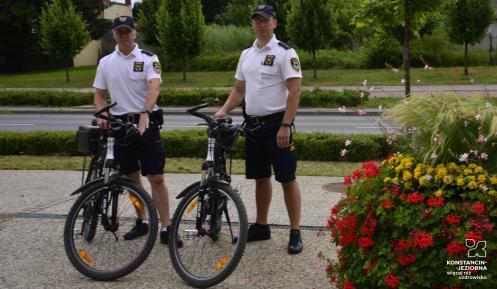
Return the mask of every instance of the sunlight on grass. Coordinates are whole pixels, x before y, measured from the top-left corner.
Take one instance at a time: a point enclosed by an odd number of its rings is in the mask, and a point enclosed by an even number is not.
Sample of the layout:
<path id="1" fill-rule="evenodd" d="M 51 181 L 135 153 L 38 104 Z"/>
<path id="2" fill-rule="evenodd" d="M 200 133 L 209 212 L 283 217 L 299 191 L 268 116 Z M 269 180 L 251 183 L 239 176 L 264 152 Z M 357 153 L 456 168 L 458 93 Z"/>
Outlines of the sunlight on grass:
<path id="1" fill-rule="evenodd" d="M 0 156 L 0 170 L 8 170 L 82 170 L 83 166 L 84 157 L 54 156 L 20 156 L 14 155 L 12 156 Z M 360 163 L 334 162 L 321 162 L 299 161 L 298 166 L 297 175 L 308 176 L 342 176 L 350 174 L 354 170 L 360 167 Z M 171 158 L 166 160 L 166 173 L 200 173 L 200 169 L 203 159 L 187 158 Z M 233 161 L 232 174 L 244 174 L 244 161 L 237 159 Z M 86 164 L 89 164 L 89 158 L 86 158 Z M 229 160 L 227 166 L 229 171 Z"/>

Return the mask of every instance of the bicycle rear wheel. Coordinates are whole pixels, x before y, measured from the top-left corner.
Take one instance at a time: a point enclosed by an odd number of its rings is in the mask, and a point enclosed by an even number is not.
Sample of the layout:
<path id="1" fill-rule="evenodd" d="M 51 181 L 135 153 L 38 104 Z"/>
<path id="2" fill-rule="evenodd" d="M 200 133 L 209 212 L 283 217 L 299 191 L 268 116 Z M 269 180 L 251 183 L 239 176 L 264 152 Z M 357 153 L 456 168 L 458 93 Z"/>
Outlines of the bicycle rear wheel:
<path id="1" fill-rule="evenodd" d="M 190 192 L 185 195 L 176 209 L 172 222 L 169 243 L 170 256 L 174 267 L 181 278 L 190 285 L 199 288 L 204 288 L 212 286 L 221 282 L 231 274 L 238 264 L 243 254 L 246 244 L 248 223 L 245 208 L 239 194 L 228 185 L 215 185 L 202 188 L 198 185 L 189 187 Z M 183 246 L 179 249 L 176 241 L 178 237 L 183 240 Z"/>
<path id="2" fill-rule="evenodd" d="M 83 192 L 71 208 L 66 221 L 64 231 L 64 243 L 67 256 L 76 269 L 83 274 L 93 279 L 105 281 L 117 279 L 130 273 L 143 263 L 153 248 L 157 235 L 158 218 L 154 204 L 146 191 L 129 180 L 120 179 L 111 182 L 109 186 L 104 185 L 103 181 L 96 183 Z M 149 229 L 147 234 L 134 240 L 124 240 L 123 235 L 132 229 L 135 223 L 137 207 L 143 209 L 148 217 Z M 93 226 L 95 221 L 95 231 L 89 239 L 88 226 Z"/>

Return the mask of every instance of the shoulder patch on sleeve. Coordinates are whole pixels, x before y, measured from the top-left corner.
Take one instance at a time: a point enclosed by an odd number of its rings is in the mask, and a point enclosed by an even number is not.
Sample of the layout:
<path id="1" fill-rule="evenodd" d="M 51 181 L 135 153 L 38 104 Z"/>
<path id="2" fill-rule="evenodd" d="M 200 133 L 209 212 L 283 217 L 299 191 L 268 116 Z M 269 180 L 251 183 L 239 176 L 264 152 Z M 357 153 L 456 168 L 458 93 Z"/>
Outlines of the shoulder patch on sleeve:
<path id="1" fill-rule="evenodd" d="M 155 54 L 151 52 L 145 50 L 141 50 L 141 54 L 142 53 L 149 56 L 154 56 Z"/>
<path id="2" fill-rule="evenodd" d="M 278 44 L 280 46 L 287 50 L 292 48 L 291 46 L 286 43 L 279 41 Z"/>

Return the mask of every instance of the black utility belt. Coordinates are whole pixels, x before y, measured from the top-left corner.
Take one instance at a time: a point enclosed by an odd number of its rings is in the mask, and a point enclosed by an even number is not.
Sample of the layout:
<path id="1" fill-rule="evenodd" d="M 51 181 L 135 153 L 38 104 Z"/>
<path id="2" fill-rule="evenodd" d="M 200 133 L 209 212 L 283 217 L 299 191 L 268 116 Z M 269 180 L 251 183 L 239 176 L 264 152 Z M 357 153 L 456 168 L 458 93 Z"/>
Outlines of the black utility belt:
<path id="1" fill-rule="evenodd" d="M 244 116 L 245 120 L 253 126 L 263 125 L 267 123 L 271 123 L 272 122 L 277 121 L 281 122 L 285 113 L 285 111 L 281 111 L 283 112 L 279 112 L 264 116 L 252 116 L 245 114 Z"/>
<path id="2" fill-rule="evenodd" d="M 127 123 L 131 123 L 138 124 L 140 119 L 140 113 L 136 114 L 132 114 L 116 115 L 112 115 L 116 118 L 120 119 L 125 122 Z M 150 123 L 153 123 L 158 125 L 162 125 L 163 123 L 163 111 L 161 108 L 150 113 L 149 119 Z"/>

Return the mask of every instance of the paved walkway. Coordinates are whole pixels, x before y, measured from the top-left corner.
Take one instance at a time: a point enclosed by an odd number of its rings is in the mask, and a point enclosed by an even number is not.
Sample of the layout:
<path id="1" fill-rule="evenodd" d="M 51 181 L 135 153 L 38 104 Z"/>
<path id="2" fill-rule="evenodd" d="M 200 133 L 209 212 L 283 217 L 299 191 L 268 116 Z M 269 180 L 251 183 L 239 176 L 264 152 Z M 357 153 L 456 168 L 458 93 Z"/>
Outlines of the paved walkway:
<path id="1" fill-rule="evenodd" d="M 148 260 L 134 272 L 118 281 L 110 282 L 95 282 L 83 276 L 72 267 L 65 254 L 63 243 L 63 229 L 65 216 L 75 199 L 70 193 L 81 184 L 81 173 L 72 171 L 30 171 L 0 170 L 0 258 L 0 289 L 62 288 L 188 288 L 176 274 L 170 263 L 168 252 L 163 245 L 157 243 Z M 329 191 L 338 190 L 339 186 L 329 186 L 330 183 L 341 182 L 341 178 L 300 176 L 298 180 L 302 189 L 303 209 L 302 216 L 304 251 L 298 255 L 290 255 L 285 251 L 288 240 L 288 220 L 281 189 L 276 184 L 269 219 L 271 224 L 280 226 L 272 226 L 272 240 L 248 244 L 241 262 L 233 274 L 222 283 L 213 288 L 245 288 L 249 289 L 272 288 L 331 288 L 326 278 L 325 263 L 317 259 L 316 254 L 320 251 L 334 259 L 335 247 L 330 244 L 328 234 L 317 236 L 317 230 L 326 224 L 330 208 L 341 197 L 341 193 Z M 247 211 L 249 222 L 253 222 L 255 214 L 254 191 L 253 182 L 245 180 L 243 176 L 233 176 L 232 184 L 240 189 Z M 189 184 L 197 180 L 200 176 L 187 174 L 166 174 L 166 179 L 172 196 L 178 193 Z M 178 201 L 170 196 L 172 209 L 176 207 Z"/>

